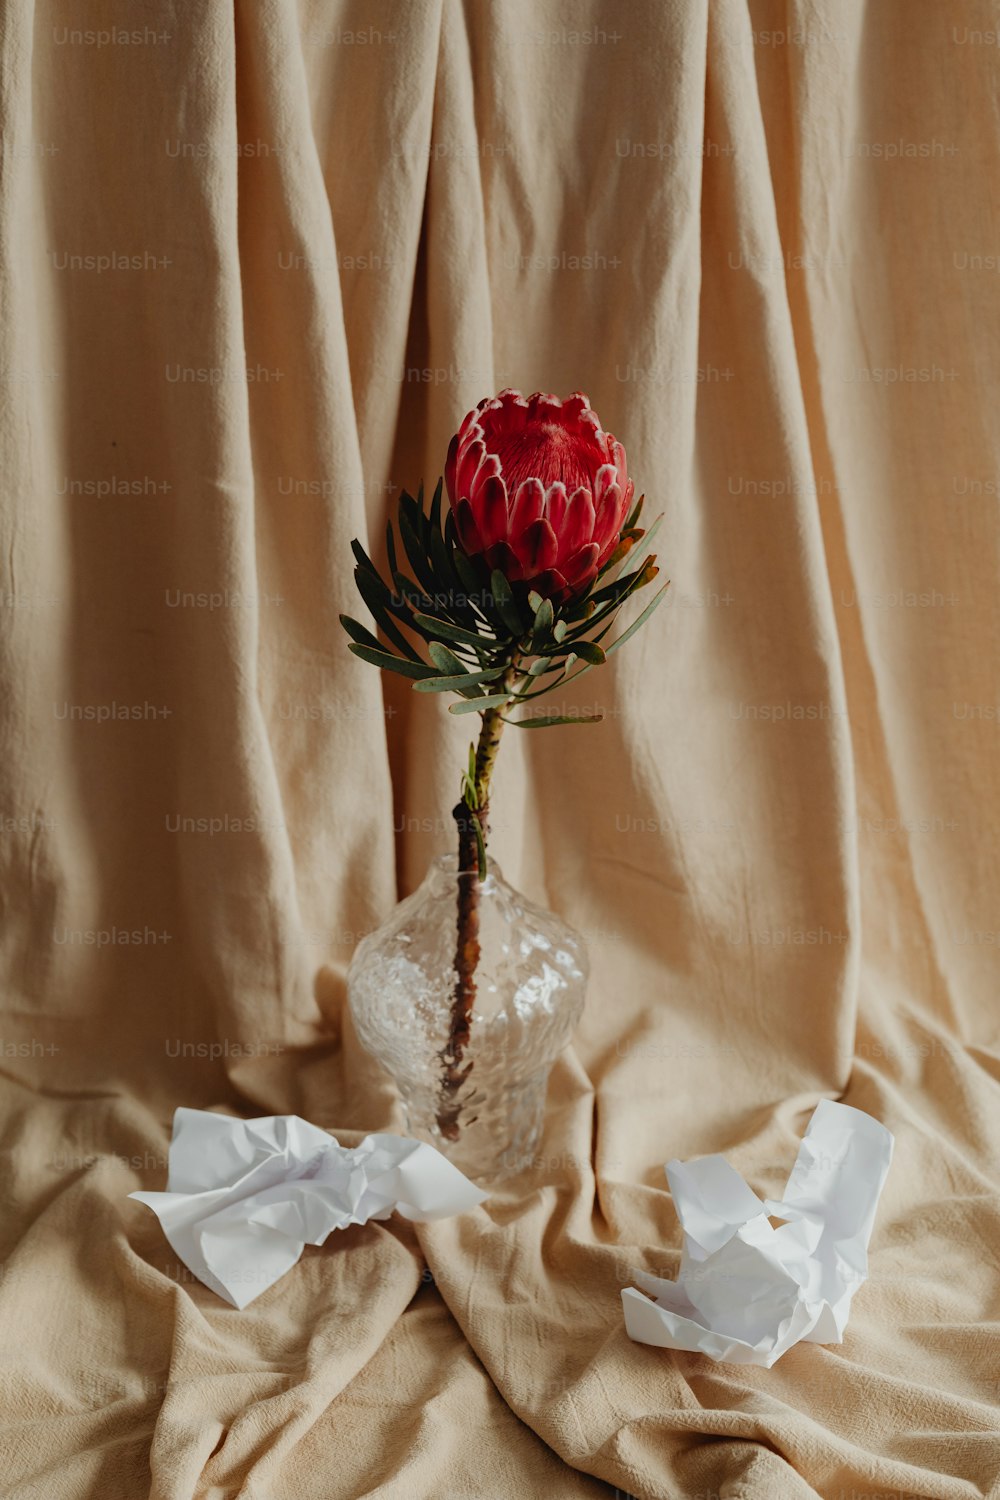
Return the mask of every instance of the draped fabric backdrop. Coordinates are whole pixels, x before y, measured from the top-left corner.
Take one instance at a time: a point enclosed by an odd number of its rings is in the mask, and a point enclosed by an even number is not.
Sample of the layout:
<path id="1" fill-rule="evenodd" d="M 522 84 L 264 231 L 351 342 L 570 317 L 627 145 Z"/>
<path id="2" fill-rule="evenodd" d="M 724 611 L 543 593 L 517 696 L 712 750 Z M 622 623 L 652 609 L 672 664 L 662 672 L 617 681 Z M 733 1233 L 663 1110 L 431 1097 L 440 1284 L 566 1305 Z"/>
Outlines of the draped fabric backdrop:
<path id="1" fill-rule="evenodd" d="M 3 1053 L 0 1437 L 4 1493 L 20 1500 L 330 1500 L 334 1497 L 925 1497 L 948 1500 L 999 1494 L 998 734 L 998 5 L 968 0 L 396 0 L 6 0 L 2 7 L 2 673 Z M 345 970 L 354 946 L 452 843 L 451 813 L 470 725 L 349 656 L 337 612 L 356 607 L 349 539 L 379 547 L 397 488 L 437 479 L 454 426 L 479 398 L 502 387 L 587 392 L 657 513 L 669 600 L 623 654 L 564 702 L 606 708 L 602 726 L 507 735 L 494 792 L 495 853 L 508 878 L 584 932 L 594 967 L 585 1019 L 553 1077 L 545 1137 L 531 1173 L 463 1219 L 415 1229 L 397 1220 L 343 1232 L 240 1314 L 192 1280 L 131 1190 L 163 1186 L 173 1108 L 300 1113 L 346 1140 L 403 1122 L 345 1015 Z M 762 1196 L 780 1193 L 811 1109 L 829 1096 L 884 1120 L 897 1149 L 844 1345 L 798 1345 L 770 1373 L 630 1344 L 618 1300 L 633 1265 L 673 1275 L 681 1238 L 661 1164 L 722 1150 Z"/>

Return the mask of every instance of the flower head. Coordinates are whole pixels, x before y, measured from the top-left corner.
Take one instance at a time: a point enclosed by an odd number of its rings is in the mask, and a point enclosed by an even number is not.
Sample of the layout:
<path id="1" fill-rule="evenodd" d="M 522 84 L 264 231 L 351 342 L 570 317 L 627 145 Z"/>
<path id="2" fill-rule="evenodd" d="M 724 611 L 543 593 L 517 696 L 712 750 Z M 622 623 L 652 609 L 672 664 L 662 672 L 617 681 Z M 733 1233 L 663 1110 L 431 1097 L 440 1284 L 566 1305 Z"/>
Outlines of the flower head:
<path id="1" fill-rule="evenodd" d="M 445 477 L 459 539 L 469 556 L 480 555 L 511 582 L 523 581 L 540 594 L 556 602 L 587 591 L 618 543 L 633 494 L 623 445 L 603 429 L 585 394 L 576 391 L 565 400 L 538 392 L 527 398 L 511 388 L 483 401 L 466 416 L 449 447 Z"/>

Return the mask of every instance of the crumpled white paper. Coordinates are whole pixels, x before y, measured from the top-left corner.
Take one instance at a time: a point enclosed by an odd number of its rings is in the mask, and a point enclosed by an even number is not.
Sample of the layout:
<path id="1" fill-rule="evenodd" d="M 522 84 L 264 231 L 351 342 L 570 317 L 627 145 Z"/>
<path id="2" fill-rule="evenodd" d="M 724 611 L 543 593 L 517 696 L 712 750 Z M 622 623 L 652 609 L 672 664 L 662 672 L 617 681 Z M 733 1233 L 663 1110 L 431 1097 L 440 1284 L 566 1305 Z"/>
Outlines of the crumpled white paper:
<path id="1" fill-rule="evenodd" d="M 299 1259 L 306 1244 L 321 1245 L 331 1231 L 398 1213 L 418 1223 L 445 1217 L 473 1208 L 487 1196 L 429 1144 L 391 1134 L 370 1134 L 355 1148 L 340 1147 L 333 1136 L 293 1114 L 245 1120 L 181 1107 L 175 1112 L 166 1192 L 136 1192 L 129 1195 L 153 1208 L 175 1253 L 201 1281 L 236 1308 L 243 1309 L 288 1271 Z"/>
<path id="2" fill-rule="evenodd" d="M 637 1270 L 632 1278 L 649 1296 L 630 1287 L 621 1293 L 627 1333 L 636 1342 L 703 1353 L 717 1360 L 771 1367 L 795 1342 L 841 1343 L 854 1293 L 867 1277 L 867 1249 L 881 1192 L 891 1160 L 893 1136 L 879 1121 L 852 1107 L 823 1099 L 810 1120 L 781 1201 L 760 1200 L 720 1154 L 685 1164 L 672 1159 L 665 1169 L 685 1238 L 677 1280 L 671 1282 Z M 788 1222 L 772 1227 L 768 1215 Z"/>

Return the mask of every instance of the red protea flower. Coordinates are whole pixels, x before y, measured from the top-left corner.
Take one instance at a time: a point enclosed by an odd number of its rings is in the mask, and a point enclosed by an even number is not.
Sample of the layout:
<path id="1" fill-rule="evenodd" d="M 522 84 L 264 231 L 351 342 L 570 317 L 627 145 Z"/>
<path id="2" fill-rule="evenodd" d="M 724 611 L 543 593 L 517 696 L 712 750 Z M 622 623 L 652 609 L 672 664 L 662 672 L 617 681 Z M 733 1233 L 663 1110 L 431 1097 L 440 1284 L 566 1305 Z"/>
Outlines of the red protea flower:
<path id="1" fill-rule="evenodd" d="M 586 592 L 618 543 L 633 493 L 623 446 L 603 429 L 585 394 L 576 391 L 565 400 L 538 392 L 527 398 L 509 388 L 483 401 L 466 416 L 449 447 L 445 476 L 459 538 L 468 555 L 483 555 L 489 567 L 500 570 L 510 582 L 524 581 L 544 597 L 557 601 Z"/>

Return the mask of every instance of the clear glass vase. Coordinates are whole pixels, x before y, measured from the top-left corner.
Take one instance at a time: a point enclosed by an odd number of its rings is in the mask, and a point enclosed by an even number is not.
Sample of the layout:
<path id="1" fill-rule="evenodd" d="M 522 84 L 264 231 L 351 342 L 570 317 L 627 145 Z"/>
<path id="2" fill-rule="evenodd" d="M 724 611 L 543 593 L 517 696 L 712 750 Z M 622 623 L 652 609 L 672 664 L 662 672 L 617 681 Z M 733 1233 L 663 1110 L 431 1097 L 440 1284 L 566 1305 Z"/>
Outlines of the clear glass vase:
<path id="1" fill-rule="evenodd" d="M 421 886 L 357 946 L 348 974 L 349 1006 L 361 1044 L 392 1075 L 405 1107 L 409 1133 L 434 1145 L 475 1182 L 496 1182 L 521 1170 L 535 1154 L 542 1124 L 547 1083 L 552 1064 L 569 1039 L 583 1009 L 588 968 L 584 939 L 559 917 L 527 900 L 507 883 L 493 860 L 488 860 L 486 880 L 457 872 L 457 858 L 453 855 L 434 859 Z M 477 882 L 480 955 L 475 972 L 475 995 L 466 1042 L 453 1069 L 451 1089 L 443 1087 L 447 1059 L 454 1058 L 454 1017 L 459 882 Z"/>

